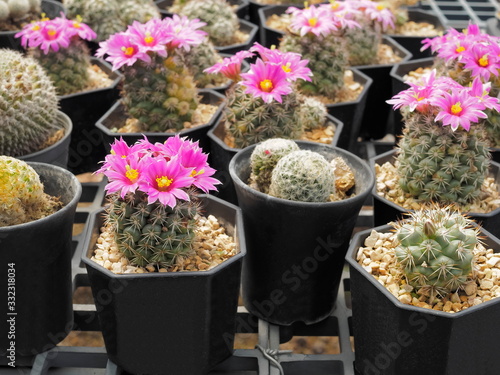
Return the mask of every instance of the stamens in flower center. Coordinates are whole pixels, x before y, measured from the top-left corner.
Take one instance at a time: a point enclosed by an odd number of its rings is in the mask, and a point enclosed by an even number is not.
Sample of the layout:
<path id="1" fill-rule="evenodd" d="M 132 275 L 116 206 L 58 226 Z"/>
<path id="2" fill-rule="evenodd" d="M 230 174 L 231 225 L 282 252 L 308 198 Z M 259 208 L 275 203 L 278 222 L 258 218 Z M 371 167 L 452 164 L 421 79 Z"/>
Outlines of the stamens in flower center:
<path id="1" fill-rule="evenodd" d="M 462 53 L 461 52 L 465 51 L 465 47 L 462 46 L 458 46 L 455 51 L 458 53 Z"/>
<path id="2" fill-rule="evenodd" d="M 312 18 L 308 19 L 309 26 L 314 27 L 317 25 L 317 20 L 318 22 L 317 18 Z"/>
<path id="3" fill-rule="evenodd" d="M 57 36 L 57 31 L 53 29 L 51 29 L 47 31 L 47 34 L 50 40 L 54 40 Z"/>
<path id="4" fill-rule="evenodd" d="M 135 51 L 134 47 L 127 47 L 123 46 L 121 49 L 127 57 L 128 56 L 132 56 L 135 52 Z"/>
<path id="5" fill-rule="evenodd" d="M 173 180 L 174 179 L 170 179 L 166 176 L 164 176 L 156 178 L 156 181 L 158 186 L 158 190 L 163 191 L 164 191 L 172 184 Z"/>
<path id="6" fill-rule="evenodd" d="M 291 68 L 290 67 L 291 63 L 289 62 L 288 62 L 284 65 L 282 65 L 283 72 L 284 70 L 286 73 L 290 73 L 291 72 Z"/>
<path id="7" fill-rule="evenodd" d="M 259 85 L 262 91 L 267 92 L 271 92 L 273 89 L 273 84 L 271 80 L 268 79 L 264 79 L 266 80 L 261 81 Z"/>
<path id="8" fill-rule="evenodd" d="M 132 169 L 128 164 L 126 167 L 127 172 L 126 170 L 125 176 L 132 182 L 135 182 L 137 179 L 139 175 L 138 171 L 136 169 Z"/>
<path id="9" fill-rule="evenodd" d="M 488 66 L 489 62 L 487 55 L 485 55 L 481 57 L 478 61 L 479 65 L 483 67 L 484 67 Z"/>
<path id="10" fill-rule="evenodd" d="M 148 32 L 150 31 L 146 32 L 146 37 L 145 35 L 144 41 L 146 44 L 150 44 L 154 42 L 154 38 L 152 37 L 150 32 Z"/>
<path id="11" fill-rule="evenodd" d="M 462 110 L 461 104 L 462 103 L 458 102 L 453 105 L 452 104 L 451 110 L 452 114 L 457 115 L 461 113 L 463 109 Z"/>
<path id="12" fill-rule="evenodd" d="M 204 173 L 204 170 L 202 169 L 199 171 L 193 170 L 190 175 L 192 177 L 196 177 L 194 176 L 200 175 Z"/>

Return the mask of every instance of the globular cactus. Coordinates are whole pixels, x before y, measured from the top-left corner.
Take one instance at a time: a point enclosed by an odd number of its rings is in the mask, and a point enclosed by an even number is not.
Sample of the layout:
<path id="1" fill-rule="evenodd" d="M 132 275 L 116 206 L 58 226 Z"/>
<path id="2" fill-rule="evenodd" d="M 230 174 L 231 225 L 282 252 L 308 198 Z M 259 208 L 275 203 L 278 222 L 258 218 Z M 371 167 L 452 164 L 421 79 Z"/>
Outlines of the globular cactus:
<path id="1" fill-rule="evenodd" d="M 353 66 L 370 65 L 377 60 L 378 49 L 382 40 L 382 34 L 372 29 L 369 24 L 358 21 L 362 27 L 350 30 L 345 33 L 346 46 L 348 46 L 349 58 L 348 63 Z"/>
<path id="2" fill-rule="evenodd" d="M 41 0 L 0 0 L 0 21 L 4 21 L 10 19 L 16 21 L 27 17 L 31 14 L 39 14 L 41 11 Z"/>
<path id="3" fill-rule="evenodd" d="M 310 130 L 322 127 L 324 126 L 327 116 L 327 110 L 325 105 L 320 101 L 314 97 L 307 97 L 307 96 L 303 98 L 303 102 L 300 107 L 300 116 L 303 127 L 306 130 Z"/>
<path id="4" fill-rule="evenodd" d="M 52 212 L 54 204 L 44 192 L 44 189 L 39 177 L 35 170 L 25 162 L 11 157 L 0 155 L 0 227 L 16 225 L 39 219 Z"/>
<path id="5" fill-rule="evenodd" d="M 116 229 L 115 239 L 119 249 L 134 265 L 141 266 L 152 264 L 167 267 L 173 264 L 178 258 L 190 252 L 195 233 L 196 223 L 195 216 L 199 210 L 197 200 L 179 202 L 173 209 L 158 202 L 149 205 L 147 194 L 139 191 L 133 194 L 129 192 L 123 200 L 116 194 L 110 196 L 110 203 L 107 209 L 108 220 Z"/>
<path id="6" fill-rule="evenodd" d="M 308 150 L 298 150 L 290 153 L 281 158 L 276 165 L 272 173 L 269 194 L 279 198 L 295 201 L 310 202 L 327 202 L 335 190 L 335 180 L 333 167 L 321 154 Z"/>
<path id="7" fill-rule="evenodd" d="M 284 156 L 294 151 L 298 151 L 299 149 L 298 145 L 292 140 L 277 138 L 273 138 L 257 144 L 251 155 L 250 163 L 252 172 L 252 177 L 260 191 L 264 193 L 268 193 L 271 180 L 272 171 L 280 159 Z"/>
<path id="8" fill-rule="evenodd" d="M 235 43 L 235 35 L 239 28 L 238 18 L 231 5 L 225 0 L 190 0 L 180 10 L 179 14 L 186 16 L 190 19 L 199 19 L 207 24 L 202 29 L 207 32 L 210 40 L 215 46 L 223 46 Z"/>
<path id="9" fill-rule="evenodd" d="M 58 122 L 58 100 L 55 87 L 40 64 L 33 58 L 24 56 L 17 51 L 6 49 L 0 49 L 0 99 L 0 154 L 16 157 L 21 156 L 38 151 L 48 144 L 49 139 L 62 127 Z"/>
<path id="10" fill-rule="evenodd" d="M 430 293 L 431 297 L 438 295 L 445 295 L 458 289 L 471 278 L 474 268 L 474 248 L 478 242 L 479 230 L 472 226 L 472 220 L 449 208 L 433 207 L 409 213 L 407 219 L 394 224 L 397 238 L 399 242 L 395 250 L 397 260 L 402 267 L 405 277 L 409 284 L 417 290 L 421 289 Z"/>
<path id="11" fill-rule="evenodd" d="M 155 18 L 157 19 L 162 18 L 158 8 L 155 4 L 154 0 L 117 0 L 119 12 L 124 25 L 123 30 L 128 25 L 132 24 L 134 21 L 145 22 L 149 20 Z"/>

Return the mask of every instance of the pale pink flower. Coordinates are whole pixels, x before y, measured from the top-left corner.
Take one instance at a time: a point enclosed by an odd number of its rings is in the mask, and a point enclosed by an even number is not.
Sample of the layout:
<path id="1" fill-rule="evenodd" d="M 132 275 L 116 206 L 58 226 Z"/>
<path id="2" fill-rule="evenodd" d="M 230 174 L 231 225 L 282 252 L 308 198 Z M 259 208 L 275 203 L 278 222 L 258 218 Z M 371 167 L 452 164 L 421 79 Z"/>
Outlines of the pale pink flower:
<path id="1" fill-rule="evenodd" d="M 190 50 L 191 46 L 195 46 L 202 43 L 207 33 L 199 29 L 207 24 L 197 19 L 191 20 L 185 16 L 181 16 L 174 14 L 171 18 L 167 17 L 162 20 L 164 30 L 168 38 L 167 49 L 170 50 L 178 48 L 182 48 L 186 51 Z"/>
<path id="2" fill-rule="evenodd" d="M 99 43 L 100 47 L 97 51 L 96 56 L 101 57 L 109 55 L 104 59 L 112 64 L 113 70 L 116 70 L 120 68 L 124 65 L 131 66 L 139 60 L 149 63 L 151 60 L 150 56 L 139 48 L 139 46 L 131 35 L 126 32 L 120 32 L 112 35 L 105 41 Z"/>
<path id="3" fill-rule="evenodd" d="M 287 75 L 287 79 L 293 82 L 298 79 L 302 79 L 307 81 L 311 81 L 312 72 L 307 66 L 309 60 L 303 59 L 301 55 L 297 53 L 291 52 L 284 52 L 277 50 L 273 50 L 277 52 L 268 55 L 268 63 L 279 65 Z"/>
<path id="4" fill-rule="evenodd" d="M 162 28 L 163 24 L 161 20 L 154 18 L 143 24 L 137 21 L 128 26 L 127 31 L 131 36 L 132 39 L 137 45 L 142 52 L 154 52 L 163 57 L 167 56 L 166 44 L 168 40 L 166 33 Z"/>
<path id="5" fill-rule="evenodd" d="M 306 8 L 294 11 L 293 14 L 293 18 L 290 25 L 291 28 L 299 31 L 301 36 L 311 33 L 317 36 L 321 35 L 325 36 L 333 32 L 339 30 L 333 19 L 333 13 L 323 7 L 310 6 Z"/>
<path id="6" fill-rule="evenodd" d="M 242 63 L 245 58 L 253 57 L 254 55 L 249 51 L 243 50 L 238 52 L 234 55 L 223 59 L 223 61 L 205 69 L 204 72 L 211 73 L 220 73 L 232 80 L 236 82 L 240 80 L 241 68 Z"/>
<path id="7" fill-rule="evenodd" d="M 493 109 L 500 113 L 500 103 L 498 98 L 490 96 L 489 92 L 491 88 L 491 81 L 483 84 L 480 78 L 476 77 L 472 83 L 469 91 L 470 95 L 476 98 L 484 107 L 483 109 L 487 108 L 488 109 Z"/>

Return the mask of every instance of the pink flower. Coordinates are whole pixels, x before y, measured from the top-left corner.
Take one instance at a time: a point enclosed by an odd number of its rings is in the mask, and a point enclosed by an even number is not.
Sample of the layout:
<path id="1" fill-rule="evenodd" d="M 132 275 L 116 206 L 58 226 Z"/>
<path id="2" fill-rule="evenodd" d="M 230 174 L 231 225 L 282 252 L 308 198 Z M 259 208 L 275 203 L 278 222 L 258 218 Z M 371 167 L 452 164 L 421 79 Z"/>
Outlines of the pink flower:
<path id="1" fill-rule="evenodd" d="M 246 87 L 245 92 L 253 95 L 257 97 L 261 97 L 265 103 L 270 103 L 274 99 L 281 103 L 282 101 L 281 95 L 286 95 L 292 92 L 292 87 L 290 83 L 287 79 L 287 75 L 280 65 L 268 64 L 259 59 L 253 65 L 252 63 L 250 72 L 241 74 L 243 80 L 239 83 Z"/>
<path id="2" fill-rule="evenodd" d="M 147 53 L 140 50 L 139 45 L 135 42 L 133 37 L 128 32 L 120 32 L 111 35 L 109 39 L 100 43 L 100 48 L 97 50 L 96 57 L 102 57 L 107 54 L 108 56 L 104 59 L 111 63 L 113 67 L 113 70 L 117 70 L 124 65 L 131 66 L 139 59 L 148 63 L 152 60 Z"/>
<path id="3" fill-rule="evenodd" d="M 321 35 L 325 36 L 333 32 L 338 30 L 338 28 L 333 20 L 334 16 L 327 8 L 311 6 L 300 10 L 296 8 L 293 12 L 293 18 L 290 26 L 291 28 L 299 31 L 301 36 L 311 33 L 317 36 Z"/>
<path id="4" fill-rule="evenodd" d="M 420 112 L 425 112 L 430 104 L 435 94 L 437 89 L 439 89 L 439 84 L 436 84 L 436 71 L 432 70 L 428 76 L 423 78 L 417 83 L 405 82 L 411 87 L 405 90 L 404 90 L 397 94 L 392 99 L 385 101 L 389 104 L 392 104 L 394 109 L 396 109 L 407 106 L 411 112 L 416 110 Z"/>
<path id="5" fill-rule="evenodd" d="M 163 24 L 161 20 L 154 18 L 144 24 L 137 21 L 128 26 L 127 31 L 130 34 L 134 41 L 142 52 L 155 52 L 162 57 L 166 57 L 167 53 L 165 45 L 168 41 L 166 34 L 162 28 Z"/>
<path id="6" fill-rule="evenodd" d="M 472 83 L 469 93 L 478 100 L 479 103 L 483 104 L 484 108 L 480 109 L 493 109 L 500 113 L 500 104 L 499 99 L 495 97 L 489 96 L 489 92 L 491 88 L 491 84 L 490 82 L 483 84 L 480 78 L 476 77 Z"/>
<path id="7" fill-rule="evenodd" d="M 178 199 L 189 200 L 189 195 L 183 189 L 187 188 L 193 184 L 194 179 L 191 175 L 192 169 L 183 167 L 176 157 L 167 162 L 163 159 L 154 160 L 149 163 L 143 174 L 143 179 L 139 180 L 139 189 L 148 195 L 148 205 L 157 201 L 166 206 L 175 207 Z"/>
<path id="8" fill-rule="evenodd" d="M 105 187 L 106 192 L 109 194 L 119 192 L 122 199 L 128 193 L 134 193 L 138 188 L 144 172 L 144 163 L 135 154 L 131 154 L 124 158 L 118 157 L 107 160 L 107 169 L 103 170 L 103 172 L 110 182 Z"/>
<path id="9" fill-rule="evenodd" d="M 300 54 L 291 52 L 282 52 L 276 49 L 277 53 L 269 55 L 268 63 L 279 65 L 287 75 L 287 79 L 293 82 L 298 79 L 302 79 L 307 81 L 311 81 L 312 72 L 308 67 L 307 69 L 308 60 L 302 60 L 302 56 Z"/>
<path id="10" fill-rule="evenodd" d="M 500 67 L 499 55 L 492 53 L 492 49 L 488 46 L 481 44 L 474 44 L 462 57 L 461 62 L 465 64 L 463 69 L 470 69 L 472 77 L 479 77 L 486 81 L 487 81 L 493 76 L 498 76 L 498 70 Z"/>
<path id="11" fill-rule="evenodd" d="M 434 99 L 434 103 L 440 110 L 434 119 L 437 121 L 442 121 L 443 126 L 451 125 L 452 130 L 457 130 L 459 126 L 468 131 L 470 128 L 472 122 L 477 123 L 480 118 L 487 118 L 487 115 L 481 110 L 485 107 L 480 103 L 478 103 L 477 99 L 469 94 L 468 90 L 459 90 L 453 89 L 451 93 L 443 92 L 442 96 Z"/>
<path id="12" fill-rule="evenodd" d="M 68 32 L 71 32 L 75 34 L 73 35 L 78 35 L 79 38 L 86 40 L 91 40 L 96 38 L 96 33 L 86 24 L 81 22 L 81 17 L 77 17 L 77 19 L 75 20 L 66 19 L 67 28 Z"/>
<path id="13" fill-rule="evenodd" d="M 228 58 L 224 58 L 222 62 L 216 64 L 204 70 L 204 72 L 211 73 L 220 73 L 232 80 L 236 82 L 240 80 L 241 69 L 241 65 L 244 59 L 255 56 L 249 51 L 244 50 L 238 52 L 234 55 Z"/>
<path id="14" fill-rule="evenodd" d="M 378 4 L 370 1 L 370 6 L 366 7 L 365 13 L 368 18 L 373 21 L 381 27 L 382 31 L 386 31 L 391 28 L 394 29 L 395 27 L 394 23 L 395 17 L 391 10 L 382 4 Z"/>
<path id="15" fill-rule="evenodd" d="M 178 48 L 182 48 L 187 51 L 189 51 L 191 46 L 195 46 L 201 44 L 207 34 L 205 31 L 199 29 L 207 24 L 197 19 L 190 20 L 185 16 L 180 16 L 175 14 L 170 18 L 163 18 L 163 27 L 168 38 L 167 48 L 170 50 Z"/>

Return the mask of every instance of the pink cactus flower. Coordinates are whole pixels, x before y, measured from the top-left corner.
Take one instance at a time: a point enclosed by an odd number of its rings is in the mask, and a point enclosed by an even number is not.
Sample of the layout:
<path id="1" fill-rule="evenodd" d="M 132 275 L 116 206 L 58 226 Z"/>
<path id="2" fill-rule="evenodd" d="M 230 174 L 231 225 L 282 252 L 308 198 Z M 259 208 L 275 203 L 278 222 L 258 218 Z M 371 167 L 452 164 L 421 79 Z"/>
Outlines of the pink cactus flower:
<path id="1" fill-rule="evenodd" d="M 131 154 L 124 158 L 119 157 L 107 160 L 106 165 L 107 168 L 102 171 L 108 179 L 109 183 L 105 187 L 107 194 L 119 192 L 121 198 L 124 198 L 127 193 L 133 193 L 136 191 L 143 176 L 144 170 L 144 163 L 135 154 Z"/>
<path id="2" fill-rule="evenodd" d="M 254 57 L 253 53 L 249 51 L 244 50 L 238 52 L 234 55 L 227 58 L 224 58 L 222 62 L 216 64 L 204 70 L 204 72 L 211 73 L 220 73 L 232 80 L 236 82 L 240 80 L 241 68 L 242 63 L 245 58 Z"/>
<path id="3" fill-rule="evenodd" d="M 469 91 L 470 95 L 476 98 L 479 103 L 483 104 L 484 108 L 481 109 L 491 109 L 500 112 L 500 100 L 496 97 L 489 96 L 489 92 L 491 88 L 491 82 L 486 83 L 482 83 L 481 79 L 477 76 L 472 83 Z"/>
<path id="4" fill-rule="evenodd" d="M 461 62 L 464 63 L 464 69 L 470 69 L 472 77 L 479 77 L 486 81 L 490 80 L 491 76 L 498 76 L 498 71 L 500 67 L 500 60 L 498 54 L 493 54 L 491 47 L 481 44 L 474 44 L 464 55 L 463 53 Z"/>
<path id="5" fill-rule="evenodd" d="M 112 64 L 113 70 L 116 70 L 120 68 L 124 65 L 131 66 L 139 60 L 149 63 L 151 60 L 150 56 L 139 48 L 133 37 L 128 32 L 121 32 L 114 34 L 107 40 L 99 43 L 100 47 L 97 51 L 96 56 L 101 57 L 109 55 L 104 59 Z"/>
<path id="6" fill-rule="evenodd" d="M 163 24 L 161 20 L 157 19 L 151 19 L 151 20 L 143 24 L 135 20 L 127 29 L 134 41 L 142 52 L 154 52 L 163 57 L 167 57 L 167 51 L 165 45 L 168 41 L 168 39 L 162 27 Z"/>
<path id="7" fill-rule="evenodd" d="M 191 46 L 195 46 L 201 44 L 207 35 L 205 31 L 199 29 L 207 24 L 197 19 L 190 20 L 185 16 L 180 16 L 175 14 L 170 18 L 163 19 L 163 27 L 168 38 L 167 49 L 170 50 L 178 48 L 182 48 L 187 51 L 189 51 Z"/>
<path id="8" fill-rule="evenodd" d="M 96 38 L 96 33 L 86 24 L 82 22 L 81 17 L 78 17 L 74 20 L 66 19 L 67 26 L 68 32 L 72 32 L 80 38 L 84 40 L 92 40 Z"/>
<path id="9" fill-rule="evenodd" d="M 299 31 L 301 36 L 311 33 L 317 36 L 321 35 L 325 36 L 333 32 L 339 30 L 335 23 L 333 13 L 323 7 L 310 6 L 306 8 L 294 11 L 292 21 L 290 25 L 291 28 Z"/>
<path id="10" fill-rule="evenodd" d="M 277 52 L 269 55 L 268 63 L 279 65 L 287 75 L 287 79 L 293 82 L 299 79 L 302 79 L 307 81 L 311 81 L 312 72 L 307 66 L 309 61 L 305 59 L 303 60 L 301 55 L 297 53 L 291 52 L 282 52 L 278 50 L 274 50 Z"/>

